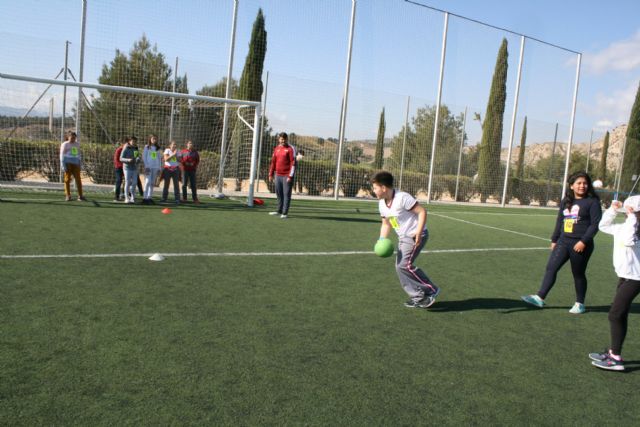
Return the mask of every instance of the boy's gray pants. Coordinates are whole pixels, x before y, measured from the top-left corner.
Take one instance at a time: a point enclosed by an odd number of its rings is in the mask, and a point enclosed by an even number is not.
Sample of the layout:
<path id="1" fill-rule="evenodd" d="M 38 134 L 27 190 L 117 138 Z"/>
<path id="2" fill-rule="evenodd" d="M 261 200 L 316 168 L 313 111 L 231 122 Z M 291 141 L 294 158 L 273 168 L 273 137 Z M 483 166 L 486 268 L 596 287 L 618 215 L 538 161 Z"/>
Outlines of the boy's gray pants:
<path id="1" fill-rule="evenodd" d="M 414 265 L 415 260 L 428 240 L 428 230 L 424 230 L 421 244 L 415 248 L 415 240 L 411 237 L 403 237 L 399 239 L 396 261 L 396 270 L 402 287 L 412 300 L 418 301 L 429 295 L 433 294 L 437 291 L 437 287 L 422 270 Z"/>

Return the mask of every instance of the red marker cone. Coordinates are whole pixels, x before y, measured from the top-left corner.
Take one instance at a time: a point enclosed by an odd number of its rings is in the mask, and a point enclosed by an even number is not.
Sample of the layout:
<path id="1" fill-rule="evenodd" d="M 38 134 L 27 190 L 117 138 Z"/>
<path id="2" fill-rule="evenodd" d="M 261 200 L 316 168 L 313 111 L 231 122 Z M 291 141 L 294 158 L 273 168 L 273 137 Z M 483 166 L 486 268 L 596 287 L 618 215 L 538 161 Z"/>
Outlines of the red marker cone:
<path id="1" fill-rule="evenodd" d="M 165 208 L 161 211 L 163 215 L 164 214 L 170 214 L 172 212 L 171 209 L 167 208 Z"/>

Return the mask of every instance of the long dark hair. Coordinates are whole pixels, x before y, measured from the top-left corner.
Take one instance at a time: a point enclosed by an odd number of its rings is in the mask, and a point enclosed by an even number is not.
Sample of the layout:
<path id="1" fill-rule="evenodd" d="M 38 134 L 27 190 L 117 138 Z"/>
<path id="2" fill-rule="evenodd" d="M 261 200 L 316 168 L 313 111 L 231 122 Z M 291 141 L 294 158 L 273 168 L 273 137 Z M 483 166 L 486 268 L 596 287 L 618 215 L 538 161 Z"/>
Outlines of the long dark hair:
<path id="1" fill-rule="evenodd" d="M 571 209 L 575 201 L 575 196 L 574 192 L 571 188 L 571 184 L 572 186 L 578 178 L 584 178 L 587 182 L 587 192 L 584 198 L 594 198 L 599 200 L 599 197 L 595 191 L 592 184 L 592 180 L 588 173 L 584 171 L 580 171 L 571 175 L 568 179 L 568 184 L 563 202 L 566 209 Z"/>

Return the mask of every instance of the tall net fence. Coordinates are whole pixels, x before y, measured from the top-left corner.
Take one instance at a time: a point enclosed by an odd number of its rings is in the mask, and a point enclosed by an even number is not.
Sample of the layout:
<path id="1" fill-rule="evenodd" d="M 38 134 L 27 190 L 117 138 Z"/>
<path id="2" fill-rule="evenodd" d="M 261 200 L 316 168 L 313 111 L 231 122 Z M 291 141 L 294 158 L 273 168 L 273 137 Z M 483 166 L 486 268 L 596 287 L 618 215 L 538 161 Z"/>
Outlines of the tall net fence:
<path id="1" fill-rule="evenodd" d="M 564 49 L 523 36 L 453 15 L 448 16 L 448 28 L 444 31 L 445 13 L 412 2 L 399 0 L 362 2 L 331 0 L 310 4 L 292 0 L 273 2 L 254 0 L 159 2 L 150 7 L 144 2 L 86 0 L 86 46 L 80 54 L 81 1 L 55 6 L 40 5 L 27 14 L 30 4 L 1 6 L 7 21 L 0 46 L 6 54 L 0 72 L 73 81 L 80 80 L 81 63 L 84 82 L 262 102 L 256 192 L 274 192 L 267 178 L 277 132 L 286 131 L 298 155 L 294 193 L 330 197 L 372 197 L 369 179 L 379 169 L 391 170 L 399 187 L 425 200 L 545 205 L 559 202 L 568 158 L 568 172 L 586 168 L 610 190 L 619 182 L 624 137 L 619 130 L 612 130 L 608 150 L 604 150 L 604 131 L 589 129 L 586 120 L 573 127 L 571 153 L 568 149 L 577 54 Z M 197 179 L 201 185 L 231 191 L 247 192 L 254 107 L 239 108 L 225 105 L 166 97 L 151 98 L 77 89 L 51 86 L 0 79 L 0 144 L 16 158 L 23 157 L 22 166 L 3 167 L 2 181 L 59 180 L 54 166 L 38 166 L 15 144 L 60 143 L 63 129 L 74 129 L 78 122 L 83 146 L 112 150 L 121 136 L 157 134 L 163 144 L 191 139 L 212 166 Z M 88 179 L 108 185 L 111 174 L 106 164 L 87 171 Z M 444 36 L 446 40 L 442 86 L 439 77 Z M 53 17 L 64 16 L 67 25 L 61 29 Z M 77 115 L 79 95 L 82 108 Z M 350 18 L 355 6 L 353 27 Z"/>

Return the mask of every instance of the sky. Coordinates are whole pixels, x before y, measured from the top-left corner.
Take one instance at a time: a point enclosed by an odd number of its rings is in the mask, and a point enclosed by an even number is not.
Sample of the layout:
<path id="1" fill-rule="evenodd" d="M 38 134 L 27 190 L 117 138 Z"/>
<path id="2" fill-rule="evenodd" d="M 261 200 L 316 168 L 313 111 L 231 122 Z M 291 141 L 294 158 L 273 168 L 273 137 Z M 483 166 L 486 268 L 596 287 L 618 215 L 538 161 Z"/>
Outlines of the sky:
<path id="1" fill-rule="evenodd" d="M 442 100 L 456 115 L 466 110 L 484 115 L 498 47 L 504 36 L 509 44 L 509 64 L 503 145 L 509 140 L 522 33 L 526 35 L 517 115 L 514 130 L 516 141 L 525 115 L 531 140 L 552 141 L 556 122 L 559 141 L 567 141 L 576 72 L 576 52 L 582 52 L 574 143 L 589 141 L 591 129 L 597 136 L 627 121 L 640 78 L 640 2 L 629 0 L 563 0 L 510 1 L 502 0 L 414 0 L 419 3 L 453 13 L 449 17 Z M 233 75 L 237 80 L 241 73 L 257 8 L 264 9 L 268 43 L 263 82 L 269 73 L 266 107 L 268 119 L 273 129 L 323 137 L 337 137 L 341 101 L 345 86 L 351 6 L 351 0 L 239 0 Z M 388 137 L 398 134 L 407 116 L 413 117 L 417 109 L 436 103 L 444 20 L 444 14 L 403 0 L 357 0 L 347 112 L 346 137 L 350 140 L 375 138 L 381 109 L 385 108 Z M 187 75 L 191 93 L 206 84 L 216 84 L 227 72 L 231 35 L 233 0 L 88 0 L 84 81 L 96 82 L 102 66 L 112 60 L 116 48 L 126 53 L 143 33 L 164 53 L 172 69 L 178 56 L 178 75 Z M 64 64 L 64 41 L 70 40 L 69 68 L 77 75 L 79 60 L 81 0 L 0 0 L 2 72 L 53 78 Z M 0 80 L 0 107 L 29 108 L 44 86 Z M 470 145 L 479 142 L 480 123 L 470 119 L 467 124 Z M 463 18 L 484 22 L 513 32 L 503 32 Z M 60 91 L 51 90 L 58 104 Z M 558 49 L 535 39 L 566 48 Z"/>

